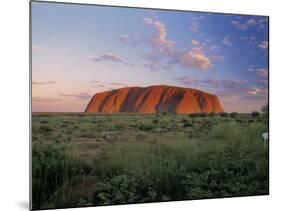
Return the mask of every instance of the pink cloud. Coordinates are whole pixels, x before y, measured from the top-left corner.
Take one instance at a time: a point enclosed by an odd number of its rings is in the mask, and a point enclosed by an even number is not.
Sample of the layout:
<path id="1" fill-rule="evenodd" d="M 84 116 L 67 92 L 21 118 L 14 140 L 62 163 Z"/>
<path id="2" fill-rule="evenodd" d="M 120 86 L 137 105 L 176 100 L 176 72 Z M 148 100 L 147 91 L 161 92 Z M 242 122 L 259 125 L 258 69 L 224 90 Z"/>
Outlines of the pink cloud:
<path id="1" fill-rule="evenodd" d="M 265 50 L 268 49 L 269 44 L 268 41 L 263 41 L 257 46 L 260 48 Z"/>
<path id="2" fill-rule="evenodd" d="M 127 43 L 130 39 L 130 35 L 126 34 L 123 34 L 119 36 L 118 39 L 119 41 Z"/>
<path id="3" fill-rule="evenodd" d="M 190 24 L 189 28 L 192 32 L 199 33 L 200 24 L 200 20 L 204 19 L 206 17 L 202 16 L 195 16 L 191 18 Z"/>
<path id="4" fill-rule="evenodd" d="M 257 68 L 254 66 L 250 66 L 248 69 L 249 71 L 254 73 L 261 77 L 265 78 L 268 77 L 268 69 L 266 68 Z"/>
<path id="5" fill-rule="evenodd" d="M 211 45 L 210 47 L 210 51 L 212 51 L 216 52 L 220 50 L 222 48 L 218 45 Z"/>
<path id="6" fill-rule="evenodd" d="M 212 67 L 213 65 L 211 59 L 204 53 L 200 47 L 193 47 L 192 50 L 184 52 L 181 54 L 180 55 L 180 64 L 185 67 L 188 67 L 201 70 L 206 70 Z"/>
<path id="7" fill-rule="evenodd" d="M 56 82 L 54 81 L 32 81 L 32 85 L 49 85 L 56 84 Z"/>
<path id="8" fill-rule="evenodd" d="M 144 24 L 149 26 L 153 24 L 154 20 L 153 22 L 153 19 L 149 18 L 143 18 Z"/>
<path id="9" fill-rule="evenodd" d="M 256 70 L 258 75 L 262 77 L 268 77 L 268 69 L 264 68 L 261 68 Z"/>
<path id="10" fill-rule="evenodd" d="M 246 21 L 242 23 L 242 22 L 235 20 L 234 19 L 231 23 L 235 26 L 234 27 L 240 30 L 245 30 L 252 26 L 257 25 L 258 23 L 255 19 L 251 18 L 252 19 L 249 19 Z"/>
<path id="11" fill-rule="evenodd" d="M 176 44 L 174 40 L 169 40 L 167 37 L 167 31 L 166 26 L 163 22 L 156 20 L 155 22 L 153 19 L 149 18 L 143 18 L 145 25 L 150 26 L 151 28 L 151 26 L 155 27 L 157 31 L 157 35 L 151 38 L 151 42 L 156 46 L 161 47 L 171 47 Z"/>
<path id="12" fill-rule="evenodd" d="M 229 37 L 225 37 L 222 42 L 223 44 L 230 47 L 231 45 L 232 47 L 232 42 L 230 41 Z"/>
<path id="13" fill-rule="evenodd" d="M 36 44 L 32 44 L 32 50 L 41 50 L 44 49 L 40 46 Z"/>
<path id="14" fill-rule="evenodd" d="M 92 95 L 86 92 L 80 92 L 76 94 L 67 94 L 59 93 L 60 96 L 65 97 L 72 97 L 77 98 L 81 100 L 89 100 L 92 96 Z"/>
<path id="15" fill-rule="evenodd" d="M 155 45 L 159 46 L 170 47 L 174 45 L 175 45 L 175 41 L 167 39 L 167 30 L 165 24 L 159 21 L 155 21 L 154 24 L 158 32 L 158 36 L 154 37 L 152 40 Z"/>
<path id="16" fill-rule="evenodd" d="M 121 64 L 129 66 L 133 66 L 133 65 L 128 59 L 124 59 L 116 55 L 109 53 L 105 53 L 107 54 L 103 54 L 98 57 L 90 57 L 93 61 L 98 62 L 107 62 Z"/>
<path id="17" fill-rule="evenodd" d="M 42 103 L 40 102 L 45 103 L 49 103 L 61 101 L 61 99 L 59 98 L 50 98 L 36 97 L 32 97 L 32 102 L 35 103 L 35 102 L 40 103 L 38 102 Z"/>
<path id="18" fill-rule="evenodd" d="M 150 39 L 150 43 L 152 48 L 152 53 L 148 53 L 143 57 L 149 62 L 144 65 L 147 69 L 154 71 L 164 69 L 171 69 L 171 65 L 180 65 L 181 67 L 194 69 L 201 70 L 207 70 L 213 67 L 213 61 L 220 61 L 224 60 L 224 56 L 215 55 L 211 56 L 207 55 L 203 48 L 207 46 L 209 41 L 200 42 L 197 40 L 193 39 L 190 44 L 190 48 L 182 50 L 175 47 L 176 42 L 168 38 L 168 31 L 166 25 L 162 22 L 158 20 L 156 21 L 150 18 L 143 19 L 146 26 L 153 27 L 157 30 L 157 34 Z M 218 49 L 218 46 L 213 46 L 213 49 Z M 196 21 L 203 19 L 201 17 L 200 19 L 196 19 Z"/>
<path id="19" fill-rule="evenodd" d="M 201 43 L 196 40 L 192 40 L 191 42 L 193 46 L 199 46 L 200 44 Z"/>

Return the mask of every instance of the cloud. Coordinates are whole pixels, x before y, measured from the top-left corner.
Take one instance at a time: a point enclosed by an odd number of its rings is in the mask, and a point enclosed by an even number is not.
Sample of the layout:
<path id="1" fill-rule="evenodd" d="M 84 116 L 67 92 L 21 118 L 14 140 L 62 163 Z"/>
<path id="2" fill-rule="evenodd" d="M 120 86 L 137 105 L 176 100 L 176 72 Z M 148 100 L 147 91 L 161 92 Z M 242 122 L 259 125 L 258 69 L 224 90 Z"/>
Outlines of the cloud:
<path id="1" fill-rule="evenodd" d="M 36 44 L 32 44 L 32 50 L 42 50 L 44 49 L 40 46 Z"/>
<path id="2" fill-rule="evenodd" d="M 46 53 L 54 57 L 54 58 L 58 59 L 59 57 L 52 49 L 45 47 L 42 46 L 37 44 L 32 44 L 32 52 L 37 52 Z"/>
<path id="3" fill-rule="evenodd" d="M 249 107 L 249 109 L 253 108 L 252 104 L 256 107 L 260 107 L 268 101 L 268 87 L 264 85 L 260 86 L 254 85 L 250 83 L 250 82 L 246 80 L 236 79 L 225 79 L 213 78 L 197 79 L 190 76 L 184 76 L 174 79 L 178 82 L 183 85 L 212 93 L 220 97 L 222 103 L 225 109 L 231 111 L 238 109 L 232 106 L 235 105 L 243 105 L 242 109 L 243 108 Z"/>
<path id="4" fill-rule="evenodd" d="M 171 66 L 167 64 L 166 65 L 159 62 L 152 62 L 154 63 L 150 63 L 144 64 L 144 67 L 151 71 L 166 70 L 170 70 L 171 68 Z"/>
<path id="5" fill-rule="evenodd" d="M 249 89 L 246 93 L 246 94 L 253 95 L 257 95 L 263 91 L 261 89 L 256 87 L 253 87 Z"/>
<path id="6" fill-rule="evenodd" d="M 165 59 L 170 59 L 169 57 L 172 55 L 163 54 L 163 52 L 155 53 L 156 52 L 151 52 L 143 55 L 143 58 L 149 63 L 144 64 L 144 67 L 150 71 L 153 71 L 166 70 L 170 69 L 170 65 L 162 61 L 165 57 Z"/>
<path id="7" fill-rule="evenodd" d="M 219 45 L 211 45 L 210 47 L 210 51 L 218 52 L 221 48 Z"/>
<path id="8" fill-rule="evenodd" d="M 113 86 L 128 86 L 128 85 L 124 83 L 110 82 L 112 83 L 108 83 L 108 85 Z"/>
<path id="9" fill-rule="evenodd" d="M 123 59 L 113 54 L 109 53 L 101 55 L 98 57 L 91 57 L 92 60 L 96 62 L 106 62 L 118 64 L 122 64 L 128 66 L 133 66 L 133 63 L 130 62 L 129 59 Z"/>
<path id="10" fill-rule="evenodd" d="M 166 70 L 172 69 L 172 65 L 177 65 L 186 68 L 200 70 L 204 71 L 209 69 L 214 66 L 213 61 L 220 61 L 224 60 L 224 56 L 214 55 L 207 55 L 203 48 L 206 47 L 209 41 L 205 41 L 201 42 L 197 40 L 193 39 L 191 40 L 190 47 L 185 49 L 177 49 L 175 41 L 168 38 L 168 31 L 166 25 L 162 22 L 158 20 L 156 21 L 150 18 L 144 20 L 145 25 L 156 28 L 157 34 L 152 36 L 150 40 L 151 52 L 145 54 L 143 57 L 147 62 L 144 66 L 147 69 L 151 71 Z M 194 21 L 199 21 L 205 17 L 202 16 L 191 19 Z M 220 48 L 217 46 L 213 46 L 212 49 L 214 50 Z"/>
<path id="11" fill-rule="evenodd" d="M 232 47 L 232 42 L 230 41 L 229 37 L 225 37 L 222 42 L 223 44 L 230 47 L 231 45 Z"/>
<path id="12" fill-rule="evenodd" d="M 232 25 L 236 28 L 240 30 L 247 30 L 249 27 L 254 26 L 258 24 L 257 20 L 253 18 L 251 18 L 245 21 L 246 22 L 242 22 L 235 20 L 231 21 Z"/>
<path id="13" fill-rule="evenodd" d="M 261 68 L 256 70 L 258 75 L 262 77 L 268 77 L 268 69 L 266 68 Z"/>
<path id="14" fill-rule="evenodd" d="M 175 45 L 175 41 L 173 40 L 171 40 L 167 39 L 167 30 L 165 24 L 159 21 L 155 21 L 154 24 L 158 32 L 158 36 L 154 37 L 152 40 L 155 45 L 169 47 Z"/>
<path id="15" fill-rule="evenodd" d="M 32 81 L 32 85 L 49 85 L 56 84 L 56 82 L 54 81 Z"/>
<path id="16" fill-rule="evenodd" d="M 199 32 L 199 22 L 193 21 L 192 20 L 191 25 L 189 28 L 192 32 Z"/>
<path id="17" fill-rule="evenodd" d="M 196 40 L 192 40 L 191 42 L 193 46 L 200 46 L 200 42 Z"/>
<path id="18" fill-rule="evenodd" d="M 247 84 L 247 80 L 229 79 L 208 78 L 204 79 L 196 79 L 190 76 L 183 76 L 185 77 L 181 77 L 174 79 L 176 80 L 182 84 L 189 86 L 193 86 L 209 88 L 213 88 L 232 89 L 237 89 Z"/>
<path id="19" fill-rule="evenodd" d="M 67 94 L 59 93 L 60 96 L 66 97 L 70 97 L 77 98 L 81 100 L 88 100 L 93 96 L 86 92 L 80 92 L 76 94 Z"/>
<path id="20" fill-rule="evenodd" d="M 210 60 L 215 61 L 224 61 L 225 59 L 225 57 L 221 55 L 212 55 L 214 56 L 210 56 Z"/>
<path id="21" fill-rule="evenodd" d="M 259 24 L 258 28 L 259 26 L 259 29 L 266 29 L 267 32 L 268 26 L 268 18 L 266 17 L 264 18 L 260 18 L 258 22 Z"/>
<path id="22" fill-rule="evenodd" d="M 252 65 L 252 67 L 251 65 L 248 69 L 248 71 L 253 72 L 260 77 L 264 78 L 268 77 L 268 69 L 266 68 L 256 68 L 256 67 Z"/>
<path id="23" fill-rule="evenodd" d="M 59 98 L 50 98 L 36 97 L 32 97 L 32 102 L 45 102 L 43 103 L 54 102 L 61 101 L 61 99 Z"/>
<path id="24" fill-rule="evenodd" d="M 265 50 L 268 49 L 269 44 L 268 41 L 262 41 L 259 45 L 258 43 L 258 47 Z"/>
<path id="25" fill-rule="evenodd" d="M 97 80 L 92 80 L 89 82 L 94 83 L 98 83 L 102 81 Z"/>
<path id="26" fill-rule="evenodd" d="M 156 20 L 155 22 L 153 19 L 149 18 L 145 18 L 143 19 L 145 24 L 146 25 L 150 27 L 154 27 L 157 31 L 157 35 L 153 36 L 151 39 L 152 44 L 159 47 L 171 47 L 175 45 L 175 41 L 173 40 L 169 40 L 167 37 L 167 31 L 166 26 L 163 22 Z"/>
<path id="27" fill-rule="evenodd" d="M 203 51 L 201 47 L 194 47 L 189 51 L 184 51 L 178 54 L 177 59 L 176 57 L 176 62 L 178 62 L 181 66 L 189 68 L 197 69 L 202 70 L 207 70 L 213 66 L 211 59 L 211 58 L 206 55 Z"/>
<path id="28" fill-rule="evenodd" d="M 199 31 L 200 25 L 200 21 L 206 17 L 203 16 L 195 16 L 191 18 L 190 23 L 189 29 L 193 32 L 198 33 Z"/>
<path id="29" fill-rule="evenodd" d="M 154 22 L 153 19 L 149 18 L 143 18 L 144 24 L 148 26 L 151 26 L 153 23 Z"/>
<path id="30" fill-rule="evenodd" d="M 254 86 L 247 89 L 240 97 L 242 97 L 239 99 L 246 101 L 246 102 L 256 101 L 262 101 L 267 102 L 268 100 L 268 90 L 267 88 L 263 88 L 257 87 Z"/>
<path id="31" fill-rule="evenodd" d="M 119 35 L 118 40 L 123 43 L 125 44 L 129 44 L 127 45 L 133 46 L 142 42 L 143 41 L 145 40 L 143 39 L 138 39 L 138 33 L 126 33 Z"/>
<path id="32" fill-rule="evenodd" d="M 118 40 L 125 43 L 128 43 L 131 37 L 129 34 L 121 34 L 123 35 L 119 35 Z"/>
<path id="33" fill-rule="evenodd" d="M 239 110 L 238 105 L 244 105 L 240 108 L 245 109 L 247 104 L 250 110 L 253 107 L 248 105 L 250 104 L 258 105 L 263 104 L 267 101 L 267 97 L 261 92 L 263 91 L 258 91 L 257 95 L 253 95 L 256 90 L 250 89 L 250 85 L 247 80 L 235 79 L 226 79 L 212 78 L 198 79 L 188 76 L 176 78 L 177 81 L 185 86 L 194 88 L 208 92 L 217 95 L 220 99 L 223 106 L 227 111 L 234 111 Z M 260 88 L 260 90 L 265 90 L 264 88 Z M 232 105 L 236 105 L 236 107 L 234 106 Z"/>
<path id="34" fill-rule="evenodd" d="M 98 88 L 106 88 L 108 86 L 103 84 L 102 84 L 98 84 L 93 87 Z"/>
<path id="35" fill-rule="evenodd" d="M 100 89 L 100 88 L 105 89 L 112 89 L 122 87 L 126 87 L 129 85 L 125 83 L 115 82 L 106 82 L 95 80 L 92 81 L 90 81 L 88 82 L 95 84 L 92 87 Z"/>

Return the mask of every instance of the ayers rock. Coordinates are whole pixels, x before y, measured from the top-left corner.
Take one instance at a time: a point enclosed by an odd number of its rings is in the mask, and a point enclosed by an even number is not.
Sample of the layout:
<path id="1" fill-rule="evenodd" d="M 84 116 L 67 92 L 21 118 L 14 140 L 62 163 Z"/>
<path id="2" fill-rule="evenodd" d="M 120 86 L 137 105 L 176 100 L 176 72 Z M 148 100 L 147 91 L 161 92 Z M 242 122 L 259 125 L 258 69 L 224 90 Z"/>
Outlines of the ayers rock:
<path id="1" fill-rule="evenodd" d="M 86 107 L 85 112 L 106 113 L 130 112 L 137 113 L 160 113 L 164 112 L 181 114 L 185 114 L 199 112 L 223 112 L 223 109 L 217 96 L 198 90 L 194 89 L 162 85 L 155 85 L 157 86 L 141 87 L 127 87 L 95 94 Z"/>

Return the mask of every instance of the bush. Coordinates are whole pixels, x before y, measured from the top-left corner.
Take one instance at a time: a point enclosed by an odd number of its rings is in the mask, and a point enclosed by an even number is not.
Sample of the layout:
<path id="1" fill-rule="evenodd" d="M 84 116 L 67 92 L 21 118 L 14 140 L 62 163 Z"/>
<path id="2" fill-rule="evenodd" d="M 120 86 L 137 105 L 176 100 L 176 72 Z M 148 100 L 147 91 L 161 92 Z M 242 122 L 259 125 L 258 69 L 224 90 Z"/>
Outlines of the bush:
<path id="1" fill-rule="evenodd" d="M 190 115 L 189 113 L 190 117 L 194 118 L 195 117 L 199 117 L 200 115 L 200 113 L 190 113 Z"/>
<path id="2" fill-rule="evenodd" d="M 93 200 L 94 204 L 135 203 L 140 202 L 206 198 L 249 195 L 264 194 L 268 194 L 268 155 L 263 146 L 260 135 L 265 126 L 260 123 L 254 123 L 245 128 L 241 129 L 240 124 L 234 123 L 227 123 L 227 124 L 216 126 L 211 135 L 203 142 L 199 141 L 185 140 L 170 141 L 164 140 L 153 142 L 123 143 L 119 143 L 109 149 L 102 159 L 99 158 L 95 161 L 98 173 L 101 177 L 106 179 L 102 181 L 94 195 Z"/>
<path id="3" fill-rule="evenodd" d="M 193 125 L 193 124 L 189 122 L 185 122 L 183 125 L 183 127 L 192 127 Z"/>
<path id="4" fill-rule="evenodd" d="M 234 118 L 239 114 L 236 112 L 231 112 L 230 115 L 230 117 Z"/>
<path id="5" fill-rule="evenodd" d="M 267 114 L 268 114 L 269 110 L 269 106 L 268 103 L 262 107 L 261 110 L 263 112 Z"/>
<path id="6" fill-rule="evenodd" d="M 257 111 L 253 111 L 251 114 L 253 118 L 254 117 L 255 118 L 259 116 L 261 114 Z"/>
<path id="7" fill-rule="evenodd" d="M 227 117 L 228 115 L 228 113 L 224 112 L 222 112 L 218 114 L 222 117 Z"/>
<path id="8" fill-rule="evenodd" d="M 47 133 L 51 131 L 51 127 L 50 127 L 46 125 L 43 125 L 39 127 L 39 132 L 43 133 Z"/>
<path id="9" fill-rule="evenodd" d="M 153 123 L 156 124 L 159 122 L 158 119 L 153 119 Z"/>
<path id="10" fill-rule="evenodd" d="M 189 120 L 185 118 L 180 121 L 183 123 L 189 122 Z"/>
<path id="11" fill-rule="evenodd" d="M 236 119 L 236 122 L 240 123 L 244 122 L 240 119 Z"/>
<path id="12" fill-rule="evenodd" d="M 62 188 L 64 184 L 67 184 L 75 175 L 88 174 L 92 170 L 89 166 L 77 159 L 72 158 L 57 150 L 50 146 L 45 146 L 43 147 L 34 147 L 32 151 L 32 208 L 37 209 L 42 208 L 48 204 L 53 201 L 56 196 L 57 195 L 53 195 Z"/>
<path id="13" fill-rule="evenodd" d="M 206 114 L 208 113 L 203 112 L 199 113 L 199 116 L 202 117 L 206 117 L 208 115 Z"/>
<path id="14" fill-rule="evenodd" d="M 139 126 L 139 129 L 143 131 L 149 131 L 153 129 L 154 127 L 149 125 L 145 125 L 143 124 Z"/>
<path id="15" fill-rule="evenodd" d="M 209 116 L 212 117 L 216 115 L 216 113 L 212 111 L 212 112 L 209 113 Z"/>

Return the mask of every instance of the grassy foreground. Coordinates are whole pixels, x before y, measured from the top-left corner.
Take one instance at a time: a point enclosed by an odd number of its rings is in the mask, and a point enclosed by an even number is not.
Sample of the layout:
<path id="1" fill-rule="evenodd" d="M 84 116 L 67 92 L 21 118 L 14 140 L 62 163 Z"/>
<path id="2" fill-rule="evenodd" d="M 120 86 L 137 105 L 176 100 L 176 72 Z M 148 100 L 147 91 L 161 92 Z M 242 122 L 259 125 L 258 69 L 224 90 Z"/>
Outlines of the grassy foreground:
<path id="1" fill-rule="evenodd" d="M 268 194 L 268 147 L 263 143 L 261 133 L 268 131 L 267 119 L 264 115 L 252 116 L 247 114 L 229 115 L 200 115 L 196 116 L 164 114 L 160 115 L 135 115 L 131 114 L 109 115 L 53 114 L 32 114 L 32 185 L 33 209 L 104 205 L 109 204 L 114 204 L 209 198 Z"/>

